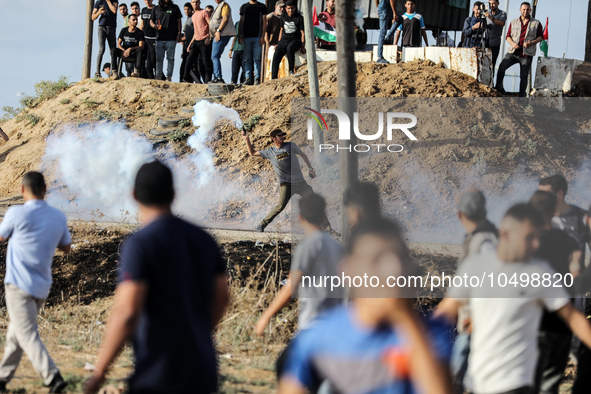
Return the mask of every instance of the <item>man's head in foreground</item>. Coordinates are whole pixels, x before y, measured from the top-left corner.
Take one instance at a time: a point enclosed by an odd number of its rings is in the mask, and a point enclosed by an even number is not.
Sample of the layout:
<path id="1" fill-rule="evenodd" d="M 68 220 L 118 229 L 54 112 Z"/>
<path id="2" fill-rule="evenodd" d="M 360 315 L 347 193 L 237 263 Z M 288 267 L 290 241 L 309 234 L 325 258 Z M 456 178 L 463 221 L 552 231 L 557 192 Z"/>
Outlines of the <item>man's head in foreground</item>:
<path id="1" fill-rule="evenodd" d="M 44 178 L 42 174 L 38 172 L 27 172 L 23 177 L 21 188 L 21 191 L 26 202 L 33 199 L 42 200 L 44 199 L 46 191 L 46 184 Z"/>
<path id="2" fill-rule="evenodd" d="M 565 178 L 561 175 L 553 175 L 545 178 L 540 179 L 540 183 L 538 189 L 555 194 L 558 204 L 563 203 L 566 196 L 566 192 L 568 192 L 568 183 Z"/>
<path id="3" fill-rule="evenodd" d="M 539 246 L 539 235 L 543 225 L 542 214 L 530 204 L 519 203 L 511 207 L 505 215 L 501 224 L 499 232 L 498 256 L 502 262 L 526 262 L 532 258 Z"/>
<path id="4" fill-rule="evenodd" d="M 325 208 L 326 210 L 326 203 L 323 197 L 313 192 L 305 193 L 298 202 L 299 212 L 299 219 L 303 226 L 310 226 L 317 229 L 321 229 L 326 217 Z"/>
<path id="5" fill-rule="evenodd" d="M 380 286 L 389 282 L 388 277 L 398 277 L 411 275 L 412 271 L 410 255 L 406 244 L 403 238 L 401 229 L 397 224 L 389 220 L 381 218 L 362 221 L 353 230 L 348 247 L 348 256 L 345 263 L 345 274 L 351 276 L 368 277 L 367 286 L 365 283 L 361 286 L 354 285 L 351 290 L 352 296 L 359 299 L 366 298 L 363 302 L 370 305 L 383 303 L 377 298 L 393 298 L 404 297 L 402 287 Z M 411 285 L 403 288 L 410 289 Z M 379 281 L 380 287 L 375 285 Z"/>
<path id="6" fill-rule="evenodd" d="M 537 190 L 532 196 L 528 203 L 538 210 L 542 216 L 544 227 L 548 229 L 551 227 L 551 222 L 555 212 L 557 204 L 557 198 L 555 194 L 549 191 Z"/>
<path id="7" fill-rule="evenodd" d="M 456 202 L 456 208 L 458 211 L 458 218 L 466 230 L 470 233 L 476 225 L 486 219 L 486 200 L 484 194 L 480 191 L 474 188 L 469 188 L 458 195 Z"/>
<path id="8" fill-rule="evenodd" d="M 378 187 L 374 183 L 368 182 L 357 182 L 357 183 L 350 185 L 345 191 L 343 198 L 345 208 L 349 223 L 349 227 L 352 228 L 362 221 L 365 220 L 373 220 L 377 219 L 381 216 L 380 211 L 380 200 Z"/>
<path id="9" fill-rule="evenodd" d="M 135 199 L 139 204 L 142 212 L 142 217 L 149 210 L 170 211 L 170 207 L 174 199 L 174 186 L 172 173 L 168 167 L 159 161 L 154 161 L 141 166 L 137 173 L 134 185 L 133 195 Z"/>

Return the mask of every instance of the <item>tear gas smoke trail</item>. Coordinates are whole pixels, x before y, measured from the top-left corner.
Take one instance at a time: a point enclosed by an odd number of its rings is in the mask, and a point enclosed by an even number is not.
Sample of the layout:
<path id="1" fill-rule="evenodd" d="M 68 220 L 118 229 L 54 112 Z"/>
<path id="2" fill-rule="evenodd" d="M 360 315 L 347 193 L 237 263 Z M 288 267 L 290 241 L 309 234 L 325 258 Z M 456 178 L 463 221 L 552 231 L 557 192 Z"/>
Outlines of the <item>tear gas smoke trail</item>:
<path id="1" fill-rule="evenodd" d="M 81 208 L 97 209 L 102 213 L 114 219 L 120 218 L 126 210 L 132 215 L 137 211 L 130 192 L 137 171 L 152 151 L 152 145 L 144 138 L 125 128 L 123 124 L 102 124 L 84 129 L 78 129 L 73 126 L 47 138 L 46 152 L 41 164 L 44 171 L 50 171 L 57 164 L 57 173 L 55 179 L 59 179 L 65 183 L 69 196 L 57 193 L 50 194 L 49 199 L 55 203 L 71 200 L 67 197 L 74 195 L 76 199 L 72 204 Z"/>
<path id="2" fill-rule="evenodd" d="M 213 151 L 205 145 L 217 122 L 222 119 L 226 119 L 234 123 L 237 128 L 242 128 L 242 122 L 237 112 L 220 104 L 210 102 L 203 100 L 194 105 L 195 114 L 192 118 L 193 124 L 199 129 L 196 129 L 194 135 L 190 136 L 187 143 L 195 151 L 190 158 L 197 168 L 197 181 L 199 188 L 205 185 L 209 182 L 214 171 Z"/>

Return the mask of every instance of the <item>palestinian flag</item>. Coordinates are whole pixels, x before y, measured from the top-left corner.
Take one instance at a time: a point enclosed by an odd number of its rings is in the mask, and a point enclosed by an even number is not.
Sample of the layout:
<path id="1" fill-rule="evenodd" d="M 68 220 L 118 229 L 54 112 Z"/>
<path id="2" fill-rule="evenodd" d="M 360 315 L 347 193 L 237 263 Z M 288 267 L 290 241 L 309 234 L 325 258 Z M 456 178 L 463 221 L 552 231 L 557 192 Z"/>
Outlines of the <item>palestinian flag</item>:
<path id="1" fill-rule="evenodd" d="M 319 20 L 316 11 L 316 7 L 313 8 L 313 14 L 314 36 L 320 39 L 328 42 L 332 42 L 336 43 L 337 39 L 336 38 L 336 30 L 329 24 Z"/>
<path id="2" fill-rule="evenodd" d="M 547 18 L 546 25 L 543 32 L 543 40 L 540 45 L 540 48 L 543 53 L 544 53 L 545 57 L 548 57 L 548 48 L 549 50 L 548 43 L 548 16 Z"/>

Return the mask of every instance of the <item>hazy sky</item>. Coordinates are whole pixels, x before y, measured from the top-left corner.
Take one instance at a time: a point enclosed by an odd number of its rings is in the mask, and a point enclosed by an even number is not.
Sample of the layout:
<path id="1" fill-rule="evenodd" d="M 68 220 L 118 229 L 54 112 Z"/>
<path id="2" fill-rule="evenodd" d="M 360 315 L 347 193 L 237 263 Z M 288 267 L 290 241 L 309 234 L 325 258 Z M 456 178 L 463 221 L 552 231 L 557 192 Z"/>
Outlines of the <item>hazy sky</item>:
<path id="1" fill-rule="evenodd" d="M 56 0 L 50 1 L 28 0 L 0 0 L 0 7 L 5 11 L 10 10 L 10 16 L 4 18 L 0 26 L 0 49 L 4 55 L 0 62 L 0 109 L 4 106 L 18 106 L 20 92 L 30 95 L 34 94 L 34 84 L 42 80 L 55 80 L 61 75 L 69 76 L 70 81 L 80 81 L 84 45 L 86 0 Z M 537 18 L 545 24 L 546 17 L 550 16 L 550 56 L 580 59 L 584 58 L 584 39 L 586 24 L 588 0 L 571 0 L 563 2 L 552 0 L 539 0 Z M 224 79 L 229 83 L 230 77 L 230 62 L 226 49 L 222 57 Z M 521 1 L 511 0 L 508 10 L 509 20 L 519 16 L 518 10 Z M 98 44 L 96 40 L 97 21 L 95 21 L 91 75 L 94 74 Z M 238 20 L 238 10 L 244 0 L 229 0 L 235 20 Z M 181 46 L 178 44 L 173 81 L 178 81 Z M 370 32 L 369 39 L 371 43 L 377 42 L 377 32 Z M 118 32 L 123 26 L 122 17 L 118 15 Z M 204 0 L 203 7 L 209 4 L 215 5 L 214 0 Z M 107 48 L 103 62 L 111 61 Z M 500 0 L 500 8 L 505 9 L 506 0 Z M 181 9 L 185 2 L 174 1 Z M 518 70 L 516 66 L 508 72 L 512 73 Z M 141 0 L 140 7 L 146 6 Z M 128 6 L 132 1 L 124 1 Z M 430 36 L 430 43 L 434 42 Z"/>

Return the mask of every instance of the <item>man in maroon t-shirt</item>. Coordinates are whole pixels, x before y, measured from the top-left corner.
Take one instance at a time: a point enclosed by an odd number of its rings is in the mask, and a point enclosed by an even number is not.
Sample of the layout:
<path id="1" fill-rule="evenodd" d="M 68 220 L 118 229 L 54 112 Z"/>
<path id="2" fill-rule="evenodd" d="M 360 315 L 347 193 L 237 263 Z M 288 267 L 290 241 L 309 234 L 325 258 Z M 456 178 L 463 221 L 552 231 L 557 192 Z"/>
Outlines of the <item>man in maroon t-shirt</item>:
<path id="1" fill-rule="evenodd" d="M 528 2 L 522 2 L 520 9 L 521 16 L 510 23 L 508 27 L 506 39 L 510 47 L 499 67 L 496 83 L 496 90 L 502 93 L 505 93 L 503 85 L 506 70 L 513 65 L 519 63 L 520 65 L 520 84 L 519 97 L 526 97 L 527 84 L 533 58 L 536 52 L 536 45 L 543 40 L 543 32 L 541 24 L 539 21 L 530 17 L 531 7 Z"/>

